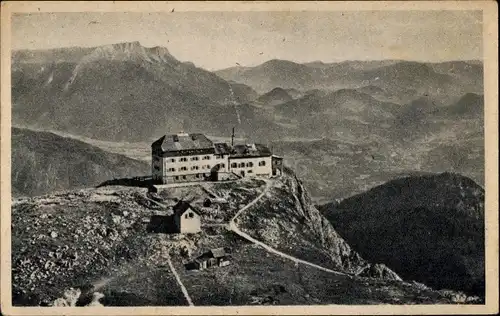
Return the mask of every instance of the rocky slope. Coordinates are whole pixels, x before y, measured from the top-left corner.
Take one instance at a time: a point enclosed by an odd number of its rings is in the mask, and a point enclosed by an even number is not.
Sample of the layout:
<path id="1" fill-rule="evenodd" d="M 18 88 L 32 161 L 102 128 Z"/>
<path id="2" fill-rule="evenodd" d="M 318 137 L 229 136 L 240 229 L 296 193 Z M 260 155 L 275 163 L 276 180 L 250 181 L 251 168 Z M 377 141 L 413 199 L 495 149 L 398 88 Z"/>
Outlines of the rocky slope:
<path id="1" fill-rule="evenodd" d="M 307 195 L 299 181 L 291 179 L 274 181 L 272 192 L 267 193 L 263 201 L 245 211 L 249 213 L 240 224 L 242 228 L 288 253 L 347 272 L 361 272 L 357 277 L 332 274 L 282 258 L 248 242 L 222 226 L 242 207 L 258 196 L 265 186 L 265 182 L 258 180 L 246 180 L 235 183 L 207 183 L 200 187 L 172 188 L 157 194 L 149 194 L 145 189 L 110 186 L 97 189 L 89 189 L 32 198 L 17 199 L 13 202 L 12 217 L 12 252 L 14 305 L 83 305 L 100 303 L 106 306 L 187 305 L 167 261 L 171 259 L 195 305 L 300 304 L 374 304 L 380 303 L 409 304 L 432 303 L 468 303 L 481 302 L 475 298 L 451 291 L 435 291 L 421 284 L 398 281 L 396 276 L 383 266 L 370 265 L 349 247 L 314 207 L 310 205 Z M 179 199 L 185 199 L 200 210 L 203 217 L 203 229 L 199 235 L 173 235 L 162 232 L 157 223 L 170 213 L 170 207 Z M 183 263 L 214 247 L 229 247 L 233 263 L 228 267 L 197 272 L 185 271 Z M 206 197 L 214 200 L 210 207 L 203 207 Z M 267 224 L 269 233 L 263 231 L 261 224 Z M 258 221 L 263 216 L 270 216 L 268 221 Z M 288 228 L 295 234 L 289 237 Z"/>
<path id="2" fill-rule="evenodd" d="M 12 167 L 11 172 L 12 194 L 16 196 L 26 195 L 30 196 L 50 193 L 56 191 L 95 186 L 108 179 L 146 175 L 150 173 L 150 166 L 146 163 L 117 154 L 110 153 L 80 141 L 56 135 L 52 133 L 35 131 L 18 128 L 12 128 L 12 142 L 11 149 Z"/>
<path id="3" fill-rule="evenodd" d="M 360 257 L 342 238 L 314 206 L 307 191 L 300 180 L 289 170 L 281 181 L 276 183 L 267 195 L 266 199 L 251 211 L 245 213 L 238 219 L 238 223 L 244 231 L 248 231 L 250 235 L 283 252 L 319 265 L 349 274 L 361 275 L 396 280 L 400 280 L 399 276 L 383 265 L 376 264 L 372 265 Z M 370 275 L 370 271 L 376 274 Z"/>
<path id="4" fill-rule="evenodd" d="M 321 207 L 323 213 L 352 247 L 368 260 L 384 263 L 404 279 L 422 282 L 436 288 L 445 288 L 465 291 L 477 295 L 484 295 L 484 245 L 485 241 L 484 220 L 484 189 L 468 178 L 456 174 L 445 173 L 437 175 L 407 177 L 391 181 L 361 194 Z"/>

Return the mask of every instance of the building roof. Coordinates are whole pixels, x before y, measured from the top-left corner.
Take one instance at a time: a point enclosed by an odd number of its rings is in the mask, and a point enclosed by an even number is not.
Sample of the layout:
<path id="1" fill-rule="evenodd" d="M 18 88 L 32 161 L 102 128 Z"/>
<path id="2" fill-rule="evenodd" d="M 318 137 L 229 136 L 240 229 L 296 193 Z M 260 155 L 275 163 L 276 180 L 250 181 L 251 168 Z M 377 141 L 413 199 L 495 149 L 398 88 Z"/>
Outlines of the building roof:
<path id="1" fill-rule="evenodd" d="M 219 248 L 215 248 L 208 251 L 197 257 L 195 260 L 203 261 L 206 260 L 210 258 L 218 258 L 227 257 L 228 255 L 226 248 L 221 247 Z"/>
<path id="2" fill-rule="evenodd" d="M 161 146 L 162 152 L 167 152 L 200 149 L 213 149 L 213 142 L 209 139 L 203 134 L 199 133 L 185 134 L 187 133 L 178 133 L 180 134 L 165 135 L 153 143 L 151 147 L 156 147 Z"/>
<path id="3" fill-rule="evenodd" d="M 210 251 L 213 257 L 216 258 L 223 257 L 227 255 L 227 254 L 224 248 L 220 247 L 222 248 L 218 248 L 212 249 Z"/>
<path id="4" fill-rule="evenodd" d="M 230 154 L 231 150 L 231 147 L 226 143 L 214 143 L 215 153 L 215 154 L 220 155 L 225 155 Z"/>
<path id="5" fill-rule="evenodd" d="M 188 202 L 184 201 L 180 201 L 173 207 L 174 215 L 175 216 L 181 216 L 189 209 L 190 209 L 195 213 L 199 215 L 202 215 L 196 209 L 191 206 Z"/>
<path id="6" fill-rule="evenodd" d="M 189 155 L 189 151 L 195 151 L 195 154 L 200 154 L 200 150 L 219 155 L 225 155 L 229 154 L 232 158 L 257 157 L 268 157 L 272 155 L 271 149 L 261 144 L 244 144 L 231 146 L 226 143 L 214 143 L 203 134 L 199 133 L 193 133 L 189 134 L 183 133 L 166 135 L 155 141 L 152 145 L 153 151 L 160 149 L 164 154 L 167 153 L 167 156 L 174 156 L 182 155 L 182 153 Z"/>
<path id="7" fill-rule="evenodd" d="M 231 156 L 232 157 L 251 157 L 253 156 L 258 157 L 267 156 L 271 156 L 272 154 L 268 147 L 265 146 L 261 144 L 248 144 L 244 145 L 234 145 L 232 149 Z"/>

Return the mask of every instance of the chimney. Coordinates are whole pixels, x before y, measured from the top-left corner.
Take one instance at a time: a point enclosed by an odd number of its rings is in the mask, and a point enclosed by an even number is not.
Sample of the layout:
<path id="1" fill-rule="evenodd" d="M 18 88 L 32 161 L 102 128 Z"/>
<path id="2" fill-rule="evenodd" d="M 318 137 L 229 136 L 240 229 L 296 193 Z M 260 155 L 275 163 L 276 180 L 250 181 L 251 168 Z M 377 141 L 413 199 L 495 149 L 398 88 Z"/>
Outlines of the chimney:
<path id="1" fill-rule="evenodd" d="M 233 126 L 232 130 L 231 141 L 231 147 L 235 146 L 234 145 L 234 136 L 235 136 L 234 132 L 235 130 Z"/>

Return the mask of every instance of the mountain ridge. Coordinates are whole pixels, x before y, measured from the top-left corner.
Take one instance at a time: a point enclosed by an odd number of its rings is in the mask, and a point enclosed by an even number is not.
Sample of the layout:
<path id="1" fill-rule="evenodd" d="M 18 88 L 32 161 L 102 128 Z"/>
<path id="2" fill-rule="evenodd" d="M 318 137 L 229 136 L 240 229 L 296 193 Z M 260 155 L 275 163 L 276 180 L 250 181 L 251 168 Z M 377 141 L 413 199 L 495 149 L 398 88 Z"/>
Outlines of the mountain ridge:
<path id="1" fill-rule="evenodd" d="M 469 178 L 453 173 L 436 174 L 398 178 L 346 199 L 319 207 L 323 213 L 349 243 L 363 256 L 384 263 L 393 269 L 405 279 L 411 279 L 428 284 L 432 287 L 458 289 L 484 296 L 484 189 Z"/>
<path id="2" fill-rule="evenodd" d="M 398 60 L 362 61 L 347 61 L 330 63 L 316 62 L 302 64 L 284 60 L 274 59 L 253 67 L 232 67 L 216 71 L 218 75 L 227 80 L 232 80 L 246 84 L 263 93 L 276 87 L 308 90 L 316 88 L 334 90 L 341 88 L 356 88 L 361 85 L 374 85 L 396 93 L 409 92 L 416 88 L 412 95 L 425 93 L 432 94 L 449 102 L 451 98 L 446 98 L 446 93 L 455 95 L 470 92 L 479 93 L 482 88 L 482 64 L 476 61 L 455 61 L 434 63 Z M 458 84 L 451 79 L 461 79 L 464 84 Z"/>
<path id="3" fill-rule="evenodd" d="M 35 131 L 13 127 L 11 131 L 12 135 L 12 170 L 11 174 L 12 192 L 14 196 L 32 196 L 96 185 L 110 178 L 116 178 L 148 175 L 150 167 L 146 163 L 117 154 L 110 153 L 80 141 L 70 138 L 62 137 L 49 132 Z"/>
<path id="4" fill-rule="evenodd" d="M 256 97 L 256 93 L 249 87 L 239 84 L 232 84 L 212 73 L 196 67 L 192 64 L 180 62 L 171 55 L 166 48 L 157 47 L 146 48 L 136 42 L 103 46 L 91 49 L 77 50 L 76 56 L 72 50 L 65 57 L 64 50 L 58 50 L 52 53 L 58 61 L 54 62 L 41 58 L 32 63 L 19 62 L 19 58 L 13 57 L 12 87 L 13 123 L 36 127 L 44 127 L 98 139 L 135 141 L 152 137 L 168 126 L 172 132 L 190 129 L 192 124 L 198 125 L 206 132 L 226 133 L 233 126 L 238 125 L 237 113 L 233 105 L 245 103 Z M 199 111 L 207 107 L 211 108 L 213 115 L 208 117 Z M 227 120 L 228 114 L 232 114 L 231 120 Z M 225 119 L 219 119 L 223 112 Z M 50 55 L 51 51 L 42 53 Z"/>

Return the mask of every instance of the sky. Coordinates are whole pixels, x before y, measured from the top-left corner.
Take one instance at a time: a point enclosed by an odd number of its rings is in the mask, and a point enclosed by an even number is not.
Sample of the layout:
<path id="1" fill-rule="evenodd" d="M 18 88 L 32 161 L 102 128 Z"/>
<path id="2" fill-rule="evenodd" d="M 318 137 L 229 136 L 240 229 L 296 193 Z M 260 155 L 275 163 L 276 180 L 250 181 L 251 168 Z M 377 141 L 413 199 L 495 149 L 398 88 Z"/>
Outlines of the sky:
<path id="1" fill-rule="evenodd" d="M 102 13 L 96 12 L 15 14 L 12 18 L 12 49 L 41 49 L 76 46 L 90 47 L 114 43 L 138 41 L 145 47 L 164 46 L 179 60 L 192 62 L 196 65 L 212 71 L 237 65 L 254 66 L 271 59 L 283 59 L 298 62 L 323 61 L 403 59 L 408 60 L 436 62 L 440 61 L 482 59 L 482 11 L 416 11 L 382 11 L 278 12 L 152 12 Z"/>

